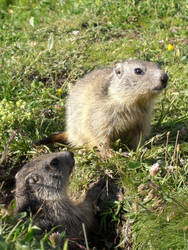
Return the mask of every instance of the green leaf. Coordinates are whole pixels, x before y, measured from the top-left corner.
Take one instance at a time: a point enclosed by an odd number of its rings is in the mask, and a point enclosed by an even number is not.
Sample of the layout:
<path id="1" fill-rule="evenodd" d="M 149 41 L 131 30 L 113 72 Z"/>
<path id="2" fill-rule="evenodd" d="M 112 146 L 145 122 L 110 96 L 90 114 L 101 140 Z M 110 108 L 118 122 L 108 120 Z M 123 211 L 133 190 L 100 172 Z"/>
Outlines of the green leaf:
<path id="1" fill-rule="evenodd" d="M 53 49 L 54 43 L 54 38 L 53 34 L 50 34 L 50 36 L 48 40 L 48 51 L 51 51 L 52 47 Z"/>
<path id="2" fill-rule="evenodd" d="M 140 162 L 129 162 L 128 164 L 130 168 L 135 169 L 140 168 Z"/>

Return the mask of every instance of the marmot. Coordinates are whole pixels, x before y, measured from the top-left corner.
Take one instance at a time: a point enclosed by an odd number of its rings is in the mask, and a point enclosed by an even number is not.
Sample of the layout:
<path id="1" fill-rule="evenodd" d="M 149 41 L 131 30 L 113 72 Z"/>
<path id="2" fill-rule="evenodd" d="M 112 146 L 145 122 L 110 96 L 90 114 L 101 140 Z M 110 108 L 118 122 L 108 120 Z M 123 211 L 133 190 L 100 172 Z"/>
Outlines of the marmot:
<path id="1" fill-rule="evenodd" d="M 57 230 L 65 231 L 67 237 L 82 237 L 82 224 L 84 222 L 87 233 L 91 232 L 95 222 L 93 204 L 92 198 L 88 195 L 82 203 L 76 204 L 70 200 L 67 194 L 67 188 L 70 174 L 71 174 L 74 164 L 74 160 L 73 153 L 66 151 L 62 152 L 43 155 L 31 161 L 25 165 L 23 167 L 16 175 L 16 212 L 26 211 L 31 212 L 36 218 L 36 222 L 40 228 L 49 230 L 53 227 L 58 225 Z"/>
<path id="2" fill-rule="evenodd" d="M 157 63 L 140 60 L 127 60 L 116 64 L 114 68 L 103 68 L 95 70 L 87 74 L 77 82 L 70 92 L 67 102 L 66 111 L 66 132 L 53 135 L 38 142 L 38 144 L 44 144 L 56 142 L 69 143 L 76 146 L 80 146 L 85 145 L 89 147 L 94 147 L 110 149 L 113 142 L 120 138 L 122 142 L 126 144 L 131 149 L 135 150 L 140 142 L 141 144 L 149 134 L 150 130 L 150 122 L 154 100 L 162 90 L 167 86 L 168 78 L 167 74 L 162 71 Z"/>

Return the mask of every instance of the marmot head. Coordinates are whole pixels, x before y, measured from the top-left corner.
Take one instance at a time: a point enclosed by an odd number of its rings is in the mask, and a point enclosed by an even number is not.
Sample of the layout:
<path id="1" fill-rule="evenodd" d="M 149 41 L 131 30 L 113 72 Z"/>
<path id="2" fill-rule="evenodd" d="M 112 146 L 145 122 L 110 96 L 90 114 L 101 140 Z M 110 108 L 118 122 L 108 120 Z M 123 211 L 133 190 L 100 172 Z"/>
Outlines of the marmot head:
<path id="1" fill-rule="evenodd" d="M 128 60 L 123 62 L 115 64 L 113 74 L 113 78 L 110 87 L 110 92 L 113 97 L 119 94 L 119 100 L 127 100 L 127 98 L 132 98 L 133 101 L 141 99 L 148 100 L 152 99 L 160 93 L 162 89 L 163 89 L 167 86 L 168 78 L 167 74 L 163 72 L 157 63 L 140 60 Z"/>
<path id="2" fill-rule="evenodd" d="M 70 174 L 71 174 L 74 164 L 74 157 L 72 152 L 64 151 L 65 152 L 54 153 L 43 155 L 31 161 L 25 165 L 23 167 L 16 175 L 16 203 L 17 211 L 23 211 L 27 207 L 28 207 L 36 202 L 41 203 L 44 201 L 50 201 L 62 199 L 64 197 L 66 197 L 66 190 Z"/>

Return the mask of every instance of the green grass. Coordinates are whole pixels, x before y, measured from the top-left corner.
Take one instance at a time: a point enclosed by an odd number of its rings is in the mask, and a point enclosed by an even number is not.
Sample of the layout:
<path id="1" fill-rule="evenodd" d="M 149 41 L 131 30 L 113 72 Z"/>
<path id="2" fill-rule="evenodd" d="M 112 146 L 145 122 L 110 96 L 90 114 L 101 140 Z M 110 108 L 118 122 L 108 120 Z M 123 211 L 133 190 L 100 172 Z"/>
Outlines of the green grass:
<path id="1" fill-rule="evenodd" d="M 101 221 L 104 225 L 109 219 L 117 226 L 119 234 L 119 242 L 114 243 L 125 247 L 130 246 L 134 249 L 188 249 L 188 197 L 187 193 L 188 177 L 188 120 L 187 101 L 188 95 L 187 72 L 187 10 L 186 4 L 184 0 L 141 1 L 105 0 L 82 0 L 72 1 L 51 0 L 36 1 L 25 0 L 13 1 L 3 0 L 0 4 L 0 148 L 2 153 L 11 137 L 15 133 L 14 137 L 10 142 L 5 160 L 0 167 L 0 203 L 9 202 L 12 197 L 11 191 L 14 187 L 14 175 L 26 161 L 40 154 L 51 151 L 46 147 L 34 147 L 32 142 L 54 132 L 63 130 L 66 96 L 71 85 L 81 76 L 95 68 L 106 65 L 111 65 L 123 59 L 136 58 L 159 62 L 163 70 L 168 71 L 169 79 L 169 85 L 156 104 L 152 121 L 152 133 L 144 146 L 135 152 L 131 152 L 128 158 L 117 156 L 107 163 L 98 158 L 95 152 L 82 149 L 70 148 L 75 154 L 77 164 L 71 184 L 71 191 L 75 197 L 77 192 L 86 192 L 90 183 L 98 179 L 102 175 L 111 175 L 116 179 L 124 194 L 121 201 L 108 205 L 106 210 L 101 212 Z M 10 204 L 8 211 L 0 210 L 0 249 L 44 249 L 53 247 L 53 243 L 50 239 L 51 232 L 37 236 L 40 231 L 32 223 L 32 218 L 25 221 L 23 215 L 13 216 Z M 160 170 L 153 178 L 149 172 L 150 167 L 157 162 L 160 166 Z M 118 141 L 115 146 L 117 151 L 123 150 L 124 146 Z M 50 150 L 56 151 L 63 150 L 62 146 L 58 145 Z M 174 50 L 168 51 L 168 44 L 174 44 Z M 125 230 L 126 226 L 130 229 L 129 233 Z M 61 87 L 62 93 L 57 92 Z"/>

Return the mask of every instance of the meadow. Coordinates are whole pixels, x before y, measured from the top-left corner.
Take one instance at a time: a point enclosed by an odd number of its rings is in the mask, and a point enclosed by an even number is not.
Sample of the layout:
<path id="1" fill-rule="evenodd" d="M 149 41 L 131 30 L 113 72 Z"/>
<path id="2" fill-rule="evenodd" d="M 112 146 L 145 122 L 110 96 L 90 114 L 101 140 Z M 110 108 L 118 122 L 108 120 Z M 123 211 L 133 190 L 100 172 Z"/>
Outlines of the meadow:
<path id="1" fill-rule="evenodd" d="M 115 238 L 110 237 L 105 241 L 102 249 L 188 249 L 188 80 L 188 70 L 187 5 L 185 0 L 145 0 L 141 1 L 137 0 L 102 0 L 40 0 L 1 0 L 0 5 L 0 166 L 0 249 L 67 249 L 67 245 L 59 246 L 58 237 L 64 238 L 64 233 L 55 238 L 53 231 L 43 233 L 34 224 L 31 216 L 27 220 L 24 213 L 15 216 L 13 211 L 15 206 L 14 197 L 15 182 L 14 177 L 17 171 L 29 160 L 44 153 L 65 150 L 70 150 L 74 152 L 76 163 L 74 174 L 71 179 L 70 191 L 75 200 L 81 192 L 84 195 L 90 185 L 102 176 L 107 179 L 112 177 L 121 189 L 122 194 L 121 198 L 106 205 L 104 210 L 99 212 L 100 223 L 107 235 L 110 231 L 115 230 Z M 119 140 L 114 144 L 114 148 L 117 152 L 116 156 L 107 161 L 99 157 L 95 149 L 90 150 L 57 144 L 51 147 L 45 146 L 36 146 L 32 143 L 50 134 L 64 129 L 66 97 L 72 85 L 82 76 L 93 69 L 103 66 L 112 66 L 117 62 L 129 58 L 136 58 L 158 62 L 163 70 L 168 73 L 169 79 L 168 86 L 157 101 L 155 105 L 152 121 L 152 133 L 143 146 L 138 147 L 137 152 L 129 151 L 128 157 L 123 157 L 117 153 L 125 150 L 125 146 Z M 151 170 L 158 165 L 156 172 Z"/>

